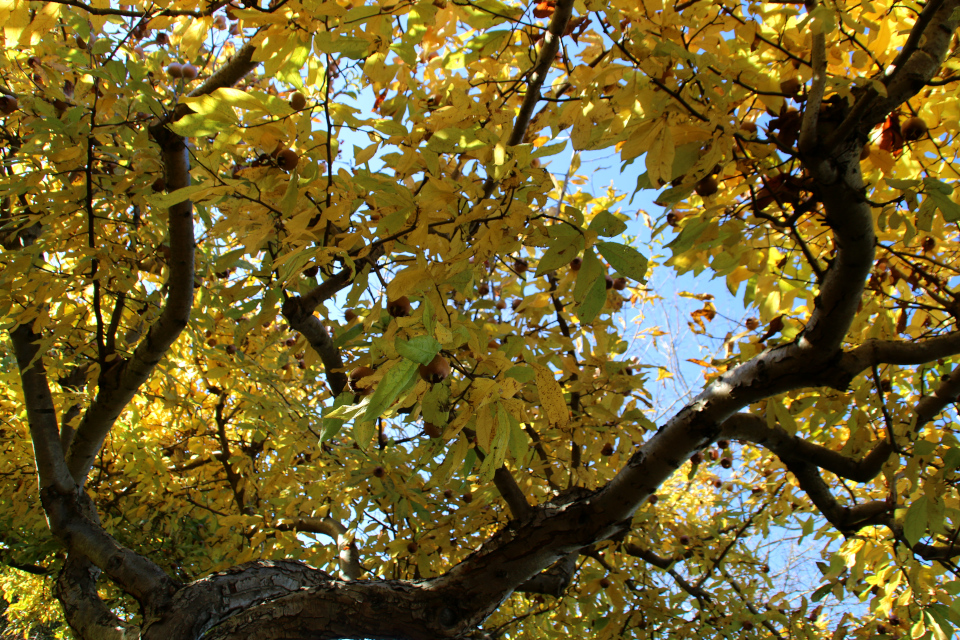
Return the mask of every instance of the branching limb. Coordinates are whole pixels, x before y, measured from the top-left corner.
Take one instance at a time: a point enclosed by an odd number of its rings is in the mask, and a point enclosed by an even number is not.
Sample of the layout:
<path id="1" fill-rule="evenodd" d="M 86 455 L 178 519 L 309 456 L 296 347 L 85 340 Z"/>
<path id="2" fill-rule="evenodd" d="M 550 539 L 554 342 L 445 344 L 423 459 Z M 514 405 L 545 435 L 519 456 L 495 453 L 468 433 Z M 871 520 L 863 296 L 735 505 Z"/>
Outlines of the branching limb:
<path id="1" fill-rule="evenodd" d="M 350 534 L 346 527 L 337 520 L 329 517 L 298 517 L 283 521 L 277 525 L 277 529 L 283 531 L 298 531 L 322 534 L 332 538 L 336 541 L 339 552 L 340 575 L 343 580 L 358 580 L 364 571 L 360 561 L 359 552 L 352 534 Z"/>
<path id="2" fill-rule="evenodd" d="M 956 330 L 944 335 L 912 341 L 870 340 L 860 346 L 843 353 L 832 375 L 836 378 L 836 384 L 841 384 L 845 387 L 855 376 L 873 366 L 882 364 L 917 365 L 960 354 L 960 331 Z"/>
<path id="3" fill-rule="evenodd" d="M 691 584 L 673 568 L 677 560 L 664 558 L 633 543 L 629 543 L 623 546 L 625 552 L 663 570 L 668 573 L 681 589 L 696 599 L 700 602 L 708 603 L 712 601 L 710 594 L 708 593 L 699 586 Z"/>
<path id="4" fill-rule="evenodd" d="M 102 638 L 106 640 L 122 640 L 139 636 L 140 629 L 133 625 L 129 625 L 115 615 L 100 598 L 96 585 L 100 570 L 85 558 L 72 553 L 68 558 L 55 585 L 55 594 L 62 606 L 68 623 L 79 638 Z"/>
<path id="5" fill-rule="evenodd" d="M 733 416 L 724 423 L 722 433 L 724 438 L 744 440 L 766 448 L 785 461 L 807 461 L 840 477 L 859 482 L 868 482 L 879 474 L 883 465 L 893 452 L 893 447 L 888 440 L 879 441 L 863 458 L 855 459 L 833 450 L 810 442 L 788 432 L 780 426 L 769 426 L 764 418 L 751 414 L 740 413 Z"/>

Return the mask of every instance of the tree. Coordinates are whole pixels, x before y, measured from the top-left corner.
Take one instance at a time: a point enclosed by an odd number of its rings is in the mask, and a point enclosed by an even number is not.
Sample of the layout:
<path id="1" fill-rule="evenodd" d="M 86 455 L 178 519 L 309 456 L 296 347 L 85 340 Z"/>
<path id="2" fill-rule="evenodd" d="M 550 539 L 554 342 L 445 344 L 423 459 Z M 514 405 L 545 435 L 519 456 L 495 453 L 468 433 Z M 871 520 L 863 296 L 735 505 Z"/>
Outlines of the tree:
<path id="1" fill-rule="evenodd" d="M 511 635 L 842 637 L 944 638 L 960 622 L 956 410 L 960 390 L 956 200 L 948 183 L 956 178 L 958 0 L 899 3 L 572 2 L 453 1 L 162 3 L 17 2 L 2 6 L 2 304 L 5 329 L 2 532 L 4 594 L 42 603 L 49 587 L 77 638 L 424 638 Z M 691 326 L 728 328 L 719 357 L 701 361 L 708 383 L 674 415 L 655 423 L 650 393 L 669 372 L 629 359 L 620 314 L 656 296 L 643 284 L 649 268 L 711 274 L 752 311 L 742 327 L 705 292 Z M 672 253 L 661 260 L 626 236 L 625 192 L 590 193 L 577 173 L 582 157 L 615 153 L 637 185 L 667 211 L 651 224 Z M 778 556 L 766 548 L 793 526 L 827 541 L 816 589 L 790 604 L 767 574 Z M 569 142 L 575 153 L 567 170 L 555 160 Z"/>

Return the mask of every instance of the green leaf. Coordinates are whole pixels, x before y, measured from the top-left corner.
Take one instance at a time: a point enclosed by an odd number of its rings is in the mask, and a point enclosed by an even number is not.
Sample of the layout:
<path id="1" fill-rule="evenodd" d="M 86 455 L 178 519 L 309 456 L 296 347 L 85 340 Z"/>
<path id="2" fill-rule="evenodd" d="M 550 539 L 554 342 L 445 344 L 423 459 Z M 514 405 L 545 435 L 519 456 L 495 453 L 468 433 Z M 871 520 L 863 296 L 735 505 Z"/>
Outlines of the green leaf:
<path id="1" fill-rule="evenodd" d="M 923 536 L 926 531 L 927 525 L 927 502 L 928 498 L 924 495 L 915 500 L 908 509 L 905 517 L 903 527 L 904 537 L 911 546 L 916 544 Z"/>
<path id="2" fill-rule="evenodd" d="M 416 380 L 418 367 L 416 362 L 404 358 L 390 368 L 377 385 L 363 416 L 360 422 L 371 422 L 382 416 L 386 411 L 400 395 L 405 390 Z"/>
<path id="3" fill-rule="evenodd" d="M 561 228 L 569 231 L 563 231 L 559 229 L 555 232 L 551 231 L 551 236 L 556 232 L 556 237 L 549 244 L 547 250 L 539 261 L 535 275 L 537 278 L 548 272 L 570 263 L 583 250 L 585 243 L 584 237 L 573 228 L 567 225 L 556 225 Z"/>
<path id="4" fill-rule="evenodd" d="M 428 365 L 440 351 L 442 345 L 433 336 L 425 335 L 420 335 L 407 340 L 398 337 L 395 341 L 395 348 L 400 355 L 419 364 Z"/>
<path id="5" fill-rule="evenodd" d="M 588 324 L 594 321 L 605 304 L 607 297 L 607 291 L 605 277 L 601 277 L 594 280 L 584 300 L 580 305 L 578 312 L 581 321 Z"/>
<path id="6" fill-rule="evenodd" d="M 604 276 L 604 269 L 602 264 L 593 250 L 585 252 L 573 291 L 574 300 L 580 304 L 585 300 L 592 289 L 596 281 Z"/>
<path id="7" fill-rule="evenodd" d="M 645 282 L 645 275 L 648 264 L 648 259 L 631 247 L 619 243 L 603 242 L 597 244 L 598 250 L 614 269 L 622 274 L 639 282 Z"/>
<path id="8" fill-rule="evenodd" d="M 627 225 L 619 218 L 608 211 L 602 211 L 595 216 L 587 229 L 601 237 L 613 237 L 619 235 L 627 230 Z"/>
<path id="9" fill-rule="evenodd" d="M 214 119 L 212 115 L 208 115 L 193 113 L 184 116 L 168 127 L 176 134 L 186 137 L 195 137 L 212 135 L 224 130 L 226 122 Z"/>

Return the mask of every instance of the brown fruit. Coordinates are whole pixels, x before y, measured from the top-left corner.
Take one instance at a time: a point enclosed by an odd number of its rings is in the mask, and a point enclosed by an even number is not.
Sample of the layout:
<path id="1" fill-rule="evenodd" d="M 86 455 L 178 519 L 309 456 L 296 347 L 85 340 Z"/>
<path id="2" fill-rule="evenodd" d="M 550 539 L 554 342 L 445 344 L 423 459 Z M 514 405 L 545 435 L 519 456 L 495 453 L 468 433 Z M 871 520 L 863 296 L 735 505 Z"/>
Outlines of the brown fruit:
<path id="1" fill-rule="evenodd" d="M 624 277 L 619 277 L 613 280 L 613 288 L 616 290 L 621 291 L 625 289 L 627 285 L 627 279 Z"/>
<path id="2" fill-rule="evenodd" d="M 695 192 L 702 197 L 708 197 L 716 194 L 719 189 L 719 182 L 713 175 L 707 176 L 700 180 L 695 187 Z"/>
<path id="3" fill-rule="evenodd" d="M 9 115 L 15 112 L 18 108 L 18 101 L 16 97 L 8 95 L 4 95 L 0 100 L 0 112 L 6 115 Z"/>
<path id="4" fill-rule="evenodd" d="M 363 395 L 369 394 L 372 390 L 371 388 L 357 385 L 365 378 L 373 375 L 374 371 L 371 367 L 365 366 L 355 368 L 350 374 L 349 377 L 350 386 L 355 393 Z"/>
<path id="5" fill-rule="evenodd" d="M 615 451 L 613 444 L 609 443 L 605 443 L 601 450 L 601 455 L 608 456 L 612 456 Z"/>
<path id="6" fill-rule="evenodd" d="M 928 130 L 928 126 L 924 120 L 918 117 L 912 117 L 901 123 L 901 132 L 902 138 L 906 141 L 915 141 L 927 134 Z"/>
<path id="7" fill-rule="evenodd" d="M 219 15 L 214 18 L 213 26 L 217 29 L 220 30 L 226 29 L 228 25 L 226 17 Z"/>
<path id="8" fill-rule="evenodd" d="M 286 347 L 291 347 L 295 345 L 297 341 L 297 339 L 293 337 L 287 339 L 284 343 Z"/>
<path id="9" fill-rule="evenodd" d="M 802 86 L 801 81 L 797 78 L 790 78 L 780 83 L 781 94 L 782 93 L 787 96 L 794 97 L 800 94 Z"/>
<path id="10" fill-rule="evenodd" d="M 294 92 L 290 98 L 289 103 L 292 109 L 299 111 L 306 107 L 306 99 L 304 95 L 298 92 Z"/>
<path id="11" fill-rule="evenodd" d="M 733 464 L 732 458 L 728 457 L 724 457 L 720 459 L 720 464 L 723 468 L 728 469 L 732 468 Z"/>
<path id="12" fill-rule="evenodd" d="M 528 262 L 523 259 L 519 258 L 514 261 L 513 267 L 515 271 L 519 274 L 525 273 L 528 268 Z"/>
<path id="13" fill-rule="evenodd" d="M 297 152 L 291 149 L 285 149 L 279 153 L 277 157 L 277 165 L 282 169 L 286 171 L 291 171 L 297 166 L 299 159 Z"/>
<path id="14" fill-rule="evenodd" d="M 570 262 L 569 266 L 572 271 L 579 271 L 582 265 L 582 258 L 575 258 Z"/>
<path id="15" fill-rule="evenodd" d="M 471 492 L 467 492 L 461 496 L 461 498 L 464 503 L 468 503 L 472 502 L 473 498 L 473 496 Z"/>
<path id="16" fill-rule="evenodd" d="M 352 322 L 358 318 L 358 315 L 351 309 L 347 309 L 344 314 L 344 318 L 347 323 Z"/>
<path id="17" fill-rule="evenodd" d="M 438 438 L 442 436 L 443 430 L 442 428 L 430 422 L 424 422 L 424 427 L 423 431 L 425 435 L 431 438 Z"/>
<path id="18" fill-rule="evenodd" d="M 450 375 L 451 370 L 449 361 L 438 353 L 428 365 L 419 365 L 419 374 L 424 380 L 432 384 L 435 384 L 440 382 Z"/>
<path id="19" fill-rule="evenodd" d="M 197 78 L 199 73 L 198 68 L 191 64 L 186 64 L 182 66 L 182 75 L 184 79 L 188 80 L 192 80 Z"/>
<path id="20" fill-rule="evenodd" d="M 659 500 L 659 498 L 657 494 L 651 494 L 648 499 L 648 503 L 652 506 L 657 504 Z"/>
<path id="21" fill-rule="evenodd" d="M 745 321 L 745 325 L 747 329 L 752 331 L 757 329 L 760 325 L 759 319 L 755 317 L 750 317 Z"/>
<path id="22" fill-rule="evenodd" d="M 411 304 L 407 296 L 403 296 L 393 301 L 388 301 L 387 308 L 389 314 L 394 317 L 406 317 L 410 315 L 411 311 Z"/>
<path id="23" fill-rule="evenodd" d="M 517 298 L 519 299 L 513 299 L 511 302 L 511 309 L 516 312 L 521 305 L 523 301 L 524 300 Z"/>
<path id="24" fill-rule="evenodd" d="M 304 360 L 300 359 L 297 363 L 298 368 L 302 370 L 306 369 L 306 365 Z"/>
<path id="25" fill-rule="evenodd" d="M 729 446 L 729 441 L 725 439 L 721 439 L 716 442 L 717 446 L 721 449 L 727 449 Z"/>
<path id="26" fill-rule="evenodd" d="M 159 46 L 168 46 L 170 43 L 169 35 L 167 33 L 160 31 L 155 37 L 155 43 Z"/>
<path id="27" fill-rule="evenodd" d="M 722 481 L 719 479 L 715 479 L 713 482 L 713 486 L 718 489 L 720 489 L 723 485 Z"/>
<path id="28" fill-rule="evenodd" d="M 373 471 L 373 475 L 378 478 L 383 478 L 385 475 L 385 471 L 383 467 L 379 466 L 376 466 Z"/>
<path id="29" fill-rule="evenodd" d="M 452 499 L 454 493 L 451 489 L 447 489 L 443 491 L 443 493 L 444 497 L 449 500 L 450 499 Z"/>
<path id="30" fill-rule="evenodd" d="M 183 78 L 183 66 L 178 63 L 171 63 L 166 70 L 167 74 L 172 78 Z"/>
<path id="31" fill-rule="evenodd" d="M 78 35 L 75 39 L 77 47 L 82 50 L 84 50 L 87 48 L 87 44 L 85 40 L 80 36 Z"/>
<path id="32" fill-rule="evenodd" d="M 158 177 L 152 184 L 152 190 L 155 192 L 161 192 L 165 190 L 166 186 L 164 177 Z"/>
<path id="33" fill-rule="evenodd" d="M 502 299 L 497 301 L 496 305 L 495 305 L 498 310 L 504 310 L 506 307 L 506 302 Z"/>
<path id="34" fill-rule="evenodd" d="M 418 549 L 418 545 L 415 541 L 410 541 L 406 546 L 407 551 L 410 553 L 415 553 Z"/>
<path id="35" fill-rule="evenodd" d="M 489 292 L 489 286 L 485 283 L 481 283 L 478 287 L 478 294 L 481 296 L 486 296 Z"/>
<path id="36" fill-rule="evenodd" d="M 690 544 L 691 540 L 689 536 L 685 534 L 679 537 L 679 543 L 685 546 Z"/>
<path id="37" fill-rule="evenodd" d="M 315 265 L 313 265 L 303 270 L 303 275 L 308 278 L 312 278 L 316 277 L 319 272 L 319 268 Z"/>
<path id="38" fill-rule="evenodd" d="M 232 344 L 225 346 L 225 350 L 228 355 L 233 355 L 237 353 L 238 349 L 235 345 Z"/>
<path id="39" fill-rule="evenodd" d="M 602 589 L 606 589 L 610 587 L 612 583 L 611 582 L 608 578 L 603 578 L 599 580 L 599 585 Z"/>
<path id="40" fill-rule="evenodd" d="M 609 276 L 605 276 L 605 285 L 607 290 L 613 288 L 614 282 L 613 283 L 613 278 Z"/>
<path id="41" fill-rule="evenodd" d="M 695 464 L 699 464 L 703 462 L 703 454 L 698 451 L 692 455 L 690 459 L 691 463 Z"/>

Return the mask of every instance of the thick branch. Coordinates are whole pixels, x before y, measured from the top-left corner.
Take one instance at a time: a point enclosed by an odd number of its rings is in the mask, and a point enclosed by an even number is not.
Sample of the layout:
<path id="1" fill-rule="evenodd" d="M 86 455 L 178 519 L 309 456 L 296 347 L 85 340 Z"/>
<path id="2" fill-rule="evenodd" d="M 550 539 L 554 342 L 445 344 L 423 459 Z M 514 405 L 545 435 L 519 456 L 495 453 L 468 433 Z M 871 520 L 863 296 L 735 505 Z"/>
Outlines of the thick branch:
<path id="1" fill-rule="evenodd" d="M 195 267 L 195 245 L 192 201 L 186 200 L 168 208 L 168 228 L 170 252 L 166 299 L 159 317 L 127 360 L 120 361 L 109 370 L 101 373 L 101 381 L 96 398 L 87 411 L 78 427 L 67 455 L 67 463 L 74 480 L 82 486 L 109 431 L 121 413 L 187 325 L 193 303 Z M 172 192 L 190 185 L 189 153 L 184 138 L 169 130 L 165 121 L 150 127 L 150 132 L 160 147 L 168 191 Z M 241 48 L 233 58 L 190 95 L 200 95 L 234 84 L 256 66 L 251 60 L 255 48 L 249 43 Z M 183 114 L 178 112 L 173 119 Z"/>
<path id="2" fill-rule="evenodd" d="M 282 305 L 282 314 L 293 330 L 297 331 L 303 335 L 318 355 L 323 363 L 328 384 L 333 395 L 337 396 L 346 388 L 347 378 L 340 350 L 333 342 L 321 320 L 312 314 L 320 303 L 331 298 L 349 283 L 352 270 L 344 269 L 329 278 L 302 298 L 298 296 L 289 298 Z"/>
<path id="3" fill-rule="evenodd" d="M 19 325 L 10 332 L 19 370 L 39 481 L 41 489 L 50 487 L 62 494 L 72 493 L 76 486 L 66 466 L 58 429 L 55 405 L 49 388 L 48 379 L 40 352 L 40 336 L 33 331 L 31 323 Z"/>

